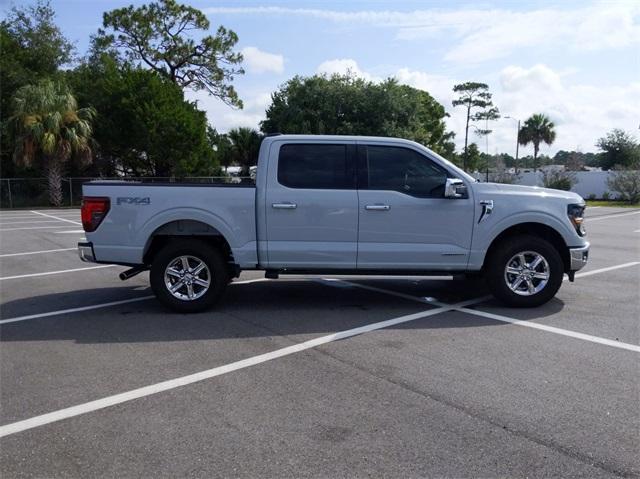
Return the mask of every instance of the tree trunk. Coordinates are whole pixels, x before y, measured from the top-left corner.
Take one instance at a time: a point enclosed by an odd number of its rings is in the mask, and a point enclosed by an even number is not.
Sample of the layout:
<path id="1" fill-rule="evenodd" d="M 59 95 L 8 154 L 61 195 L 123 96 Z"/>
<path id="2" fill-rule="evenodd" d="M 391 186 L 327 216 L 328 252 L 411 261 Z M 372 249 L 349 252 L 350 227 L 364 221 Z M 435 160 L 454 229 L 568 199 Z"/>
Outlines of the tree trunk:
<path id="1" fill-rule="evenodd" d="M 534 157 L 533 162 L 534 172 L 538 171 L 537 170 L 538 162 L 537 163 L 537 158 L 539 150 L 539 143 L 534 142 Z"/>
<path id="2" fill-rule="evenodd" d="M 464 154 L 463 163 L 463 170 L 467 171 L 467 151 L 468 137 L 468 133 L 470 114 L 470 103 L 467 109 L 466 125 L 465 132 Z"/>
<path id="3" fill-rule="evenodd" d="M 61 207 L 63 202 L 62 183 L 62 162 L 56 157 L 54 156 L 47 159 L 46 167 L 48 183 L 49 200 L 52 206 Z"/>

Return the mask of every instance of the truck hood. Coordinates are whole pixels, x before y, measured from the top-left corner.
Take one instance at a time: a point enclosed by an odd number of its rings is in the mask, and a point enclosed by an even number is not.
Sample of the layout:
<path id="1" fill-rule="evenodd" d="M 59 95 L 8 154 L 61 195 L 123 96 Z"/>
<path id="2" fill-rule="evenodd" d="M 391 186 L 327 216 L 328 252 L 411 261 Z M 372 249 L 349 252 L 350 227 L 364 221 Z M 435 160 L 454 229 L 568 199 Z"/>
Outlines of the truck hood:
<path id="1" fill-rule="evenodd" d="M 545 198 L 563 200 L 569 203 L 584 203 L 583 197 L 573 192 L 533 186 L 493 183 L 474 183 L 474 189 L 481 194 L 497 194 L 514 196 L 529 197 Z"/>

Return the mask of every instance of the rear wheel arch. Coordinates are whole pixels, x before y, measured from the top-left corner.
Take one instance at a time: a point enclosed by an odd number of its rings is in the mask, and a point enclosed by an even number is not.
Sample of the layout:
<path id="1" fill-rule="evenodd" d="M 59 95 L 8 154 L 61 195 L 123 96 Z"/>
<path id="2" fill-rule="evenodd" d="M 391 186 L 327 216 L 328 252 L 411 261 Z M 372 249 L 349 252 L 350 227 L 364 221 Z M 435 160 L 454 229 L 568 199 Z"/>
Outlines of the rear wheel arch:
<path id="1" fill-rule="evenodd" d="M 233 253 L 230 244 L 223 234 L 216 228 L 204 222 L 196 220 L 175 220 L 166 223 L 156 229 L 149 237 L 145 246 L 143 257 L 144 264 L 150 265 L 159 252 L 171 242 L 183 239 L 198 239 L 219 250 L 223 258 L 229 265 L 230 273 L 234 273 L 233 276 L 237 276 Z"/>

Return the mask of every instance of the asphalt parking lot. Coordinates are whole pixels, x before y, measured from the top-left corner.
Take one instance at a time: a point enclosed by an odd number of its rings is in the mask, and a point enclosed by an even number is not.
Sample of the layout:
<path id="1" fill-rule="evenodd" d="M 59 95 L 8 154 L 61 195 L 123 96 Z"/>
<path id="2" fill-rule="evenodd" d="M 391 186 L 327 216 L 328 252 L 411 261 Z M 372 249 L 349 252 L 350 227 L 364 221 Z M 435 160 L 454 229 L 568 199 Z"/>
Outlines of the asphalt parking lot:
<path id="1" fill-rule="evenodd" d="M 592 246 L 589 264 L 572 283 L 565 282 L 555 299 L 540 308 L 521 310 L 505 308 L 489 297 L 481 282 L 449 279 L 351 277 L 347 278 L 288 277 L 267 281 L 258 273 L 247 273 L 230 285 L 218 310 L 190 316 L 171 314 L 151 298 L 146 273 L 122 283 L 116 275 L 125 268 L 81 263 L 74 246 L 82 235 L 78 210 L 0 211 L 1 362 L 0 368 L 0 474 L 5 477 L 544 477 L 640 477 L 640 209 L 588 208 L 587 230 Z"/>

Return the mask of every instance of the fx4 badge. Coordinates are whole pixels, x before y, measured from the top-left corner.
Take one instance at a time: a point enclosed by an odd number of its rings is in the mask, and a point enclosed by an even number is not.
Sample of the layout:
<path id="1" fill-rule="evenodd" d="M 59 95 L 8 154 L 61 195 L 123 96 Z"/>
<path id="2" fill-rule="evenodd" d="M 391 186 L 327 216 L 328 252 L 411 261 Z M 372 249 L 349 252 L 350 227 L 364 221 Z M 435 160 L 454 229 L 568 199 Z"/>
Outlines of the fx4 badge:
<path id="1" fill-rule="evenodd" d="M 132 205 L 150 205 L 150 197 L 118 197 L 116 201 L 117 205 L 125 204 Z"/>

